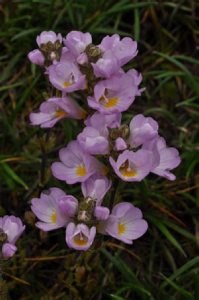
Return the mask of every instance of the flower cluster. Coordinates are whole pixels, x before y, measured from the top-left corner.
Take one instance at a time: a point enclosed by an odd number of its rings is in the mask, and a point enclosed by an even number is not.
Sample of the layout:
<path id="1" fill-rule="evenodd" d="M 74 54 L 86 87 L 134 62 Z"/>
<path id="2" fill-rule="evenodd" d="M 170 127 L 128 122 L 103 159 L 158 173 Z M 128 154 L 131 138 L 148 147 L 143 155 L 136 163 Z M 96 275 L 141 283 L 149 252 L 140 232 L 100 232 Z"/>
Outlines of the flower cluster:
<path id="1" fill-rule="evenodd" d="M 6 259 L 12 257 L 15 253 L 17 249 L 16 245 L 15 244 L 17 240 L 21 235 L 25 229 L 25 225 L 23 225 L 21 219 L 14 216 L 7 216 L 7 215 L 3 217 L 0 217 L 0 259 Z"/>
<path id="2" fill-rule="evenodd" d="M 45 231 L 48 231 L 63 227 L 66 227 L 66 232 L 65 239 L 68 246 L 77 250 L 87 250 L 92 244 L 97 231 L 102 234 L 107 234 L 117 239 L 125 242 L 131 245 L 133 240 L 138 238 L 146 232 L 147 228 L 147 222 L 143 220 L 141 210 L 126 202 L 116 204 L 113 208 L 111 214 L 109 209 L 101 204 L 105 194 L 109 189 L 111 185 L 110 181 L 105 176 L 99 175 L 93 175 L 81 185 L 84 200 L 78 201 L 74 196 L 65 194 L 61 189 L 55 187 L 41 193 L 40 198 L 36 198 L 32 199 L 32 204 L 31 209 L 40 221 L 36 223 L 37 227 Z"/>
<path id="3" fill-rule="evenodd" d="M 150 172 L 173 181 L 176 176 L 170 171 L 179 165 L 180 161 L 178 150 L 167 146 L 165 140 L 158 134 L 158 123 L 152 118 L 140 114 L 133 116 L 129 124 L 122 124 L 122 112 L 127 111 L 134 101 L 136 96 L 140 96 L 144 89 L 139 87 L 143 77 L 134 69 L 130 69 L 126 73 L 122 67 L 137 55 L 137 43 L 130 38 L 126 37 L 122 39 L 116 34 L 104 37 L 99 45 L 93 44 L 91 34 L 71 30 L 64 38 L 59 34 L 50 31 L 41 33 L 36 40 L 39 48 L 31 51 L 28 55 L 30 61 L 44 68 L 45 73 L 54 89 L 56 97 L 50 95 L 48 99 L 40 105 L 39 111 L 30 114 L 31 125 L 39 125 L 44 128 L 52 128 L 60 119 L 69 118 L 83 120 L 84 128 L 75 139 L 59 151 L 59 161 L 52 164 L 51 169 L 53 174 L 57 179 L 62 180 L 69 184 L 81 183 L 83 198 L 78 201 L 74 196 L 65 194 L 65 192 L 57 188 L 52 188 L 48 191 L 44 191 L 39 198 L 32 199 L 32 210 L 40 221 L 36 223 L 37 227 L 45 231 L 49 231 L 62 227 L 66 227 L 66 242 L 69 247 L 79 250 L 87 250 L 93 243 L 96 232 L 108 235 L 129 244 L 144 234 L 147 229 L 147 222 L 143 219 L 141 210 L 130 203 L 124 202 L 115 204 L 112 209 L 102 205 L 106 193 L 110 190 L 113 180 L 118 177 L 124 181 L 131 182 L 142 181 Z"/>

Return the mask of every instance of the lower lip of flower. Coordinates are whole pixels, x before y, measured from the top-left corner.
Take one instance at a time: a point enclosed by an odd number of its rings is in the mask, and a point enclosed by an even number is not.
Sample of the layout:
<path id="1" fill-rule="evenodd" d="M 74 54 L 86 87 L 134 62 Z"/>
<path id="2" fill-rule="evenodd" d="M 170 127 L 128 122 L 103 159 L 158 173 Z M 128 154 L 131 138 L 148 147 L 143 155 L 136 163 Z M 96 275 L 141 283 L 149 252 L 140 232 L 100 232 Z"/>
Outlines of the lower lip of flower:
<path id="1" fill-rule="evenodd" d="M 120 235 L 124 233 L 126 229 L 125 224 L 121 223 L 118 223 L 118 234 Z"/>
<path id="2" fill-rule="evenodd" d="M 108 101 L 103 104 L 104 107 L 107 108 L 111 108 L 117 105 L 118 101 L 118 98 L 109 98 Z"/>
<path id="3" fill-rule="evenodd" d="M 55 211 L 52 213 L 50 218 L 52 223 L 56 223 L 57 218 L 56 213 L 56 211 Z"/>
<path id="4" fill-rule="evenodd" d="M 81 246 L 85 246 L 88 242 L 88 238 L 87 237 L 82 235 L 83 234 L 80 234 L 76 235 L 73 239 L 73 241 L 76 245 Z"/>
<path id="5" fill-rule="evenodd" d="M 86 175 L 87 171 L 86 173 L 86 169 L 84 165 L 80 165 L 76 167 L 76 174 L 77 176 L 81 176 L 81 177 Z"/>
<path id="6" fill-rule="evenodd" d="M 67 116 L 67 113 L 66 112 L 61 110 L 57 110 L 55 114 L 55 117 L 58 118 Z"/>
<path id="7" fill-rule="evenodd" d="M 137 171 L 135 169 L 131 168 L 128 166 L 121 166 L 119 169 L 120 173 L 125 177 L 130 177 L 128 178 L 132 177 L 135 177 L 137 175 Z"/>
<path id="8" fill-rule="evenodd" d="M 64 88 L 70 87 L 72 84 L 73 83 L 68 82 L 64 82 L 63 85 Z"/>
<path id="9" fill-rule="evenodd" d="M 116 97 L 110 98 L 109 98 L 105 95 L 106 93 L 99 99 L 99 103 L 101 104 L 106 108 L 111 108 L 117 105 L 117 104 L 119 100 L 120 99 Z"/>

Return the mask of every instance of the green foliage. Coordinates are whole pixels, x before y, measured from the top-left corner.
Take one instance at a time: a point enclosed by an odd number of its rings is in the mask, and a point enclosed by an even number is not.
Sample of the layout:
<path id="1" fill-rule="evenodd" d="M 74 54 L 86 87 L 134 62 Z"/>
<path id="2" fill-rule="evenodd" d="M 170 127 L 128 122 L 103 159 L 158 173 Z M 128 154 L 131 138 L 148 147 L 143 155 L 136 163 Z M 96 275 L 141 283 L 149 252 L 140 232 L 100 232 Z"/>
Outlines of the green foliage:
<path id="1" fill-rule="evenodd" d="M 0 214 L 13 214 L 23 217 L 27 227 L 27 232 L 19 242 L 19 252 L 4 270 L 4 275 L 12 299 L 54 300 L 69 299 L 113 299 L 117 300 L 128 299 L 161 299 L 199 299 L 199 274 L 198 239 L 199 226 L 198 215 L 199 201 L 199 178 L 196 172 L 199 163 L 198 152 L 198 109 L 199 87 L 197 45 L 199 29 L 197 11 L 199 5 L 197 1 L 176 0 L 172 1 L 86 0 L 2 0 L 0 4 L 0 39 L 1 43 L 0 64 L 0 187 Z M 149 224 L 149 231 L 131 246 L 125 245 L 107 237 L 97 240 L 94 249 L 86 253 L 80 253 L 66 248 L 63 230 L 49 234 L 41 232 L 34 227 L 35 218 L 30 211 L 30 198 L 38 196 L 41 190 L 54 186 L 60 187 L 69 193 L 81 196 L 79 185 L 68 186 L 51 177 L 50 166 L 52 161 L 57 160 L 59 148 L 64 146 L 82 129 L 79 122 L 70 120 L 60 123 L 50 131 L 30 127 L 28 117 L 30 112 L 37 109 L 40 103 L 53 93 L 49 88 L 46 92 L 46 81 L 39 67 L 31 66 L 27 59 L 27 53 L 36 47 L 35 37 L 43 30 L 54 30 L 65 35 L 69 30 L 79 30 L 92 32 L 95 44 L 106 34 L 118 33 L 124 36 L 130 36 L 137 40 L 139 53 L 128 68 L 134 67 L 142 73 L 146 90 L 141 97 L 137 98 L 131 109 L 124 115 L 124 122 L 128 123 L 134 114 L 141 113 L 154 117 L 160 123 L 160 132 L 166 139 L 169 145 L 179 148 L 182 158 L 181 166 L 174 171 L 178 179 L 172 183 L 152 175 L 142 182 L 134 184 L 122 183 L 118 186 L 116 196 L 118 200 L 130 201 L 141 208 Z"/>

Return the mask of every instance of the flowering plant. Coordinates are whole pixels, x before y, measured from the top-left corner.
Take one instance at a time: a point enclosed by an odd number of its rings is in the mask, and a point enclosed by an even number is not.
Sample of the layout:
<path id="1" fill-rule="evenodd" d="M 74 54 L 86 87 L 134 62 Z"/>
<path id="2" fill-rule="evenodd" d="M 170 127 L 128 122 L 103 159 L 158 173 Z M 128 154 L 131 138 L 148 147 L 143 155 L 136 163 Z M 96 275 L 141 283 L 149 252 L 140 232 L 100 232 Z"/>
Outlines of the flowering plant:
<path id="1" fill-rule="evenodd" d="M 0 259 L 7 259 L 11 257 L 16 253 L 17 248 L 15 245 L 16 242 L 21 235 L 25 229 L 25 225 L 23 225 L 21 219 L 14 216 L 9 216 L 7 215 L 3 217 L 0 217 Z"/>
<path id="2" fill-rule="evenodd" d="M 31 199 L 31 207 L 33 212 L 39 220 L 35 225 L 46 232 L 63 227 L 67 228 L 65 239 L 68 247 L 78 250 L 88 250 L 91 246 L 97 233 L 109 235 L 125 243 L 130 244 L 146 232 L 148 225 L 144 219 L 141 210 L 129 202 L 111 203 L 107 208 L 103 202 L 104 197 L 114 186 L 115 178 L 128 182 L 139 182 L 151 173 L 155 174 L 170 180 L 175 180 L 175 175 L 169 171 L 179 165 L 180 161 L 178 150 L 167 146 L 165 140 L 158 134 L 158 123 L 152 118 L 139 114 L 132 117 L 129 125 L 122 124 L 122 112 L 127 111 L 134 101 L 136 96 L 140 96 L 144 89 L 139 87 L 143 77 L 134 68 L 125 72 L 122 67 L 137 55 L 137 43 L 128 37 L 122 39 L 116 34 L 104 37 L 99 45 L 93 45 L 90 33 L 84 33 L 76 31 L 69 32 L 65 38 L 51 31 L 44 31 L 37 38 L 38 49 L 31 51 L 28 55 L 30 61 L 42 67 L 50 83 L 54 88 L 56 96 L 51 97 L 41 104 L 38 112 L 30 113 L 30 121 L 32 125 L 38 125 L 43 128 L 51 128 L 62 119 L 70 118 L 84 121 L 85 128 L 78 135 L 76 140 L 70 141 L 68 145 L 59 151 L 59 161 L 52 164 L 51 168 L 53 176 L 69 184 L 81 183 L 83 200 L 76 199 L 73 195 L 68 195 L 62 190 L 55 187 L 41 193 L 40 198 Z"/>

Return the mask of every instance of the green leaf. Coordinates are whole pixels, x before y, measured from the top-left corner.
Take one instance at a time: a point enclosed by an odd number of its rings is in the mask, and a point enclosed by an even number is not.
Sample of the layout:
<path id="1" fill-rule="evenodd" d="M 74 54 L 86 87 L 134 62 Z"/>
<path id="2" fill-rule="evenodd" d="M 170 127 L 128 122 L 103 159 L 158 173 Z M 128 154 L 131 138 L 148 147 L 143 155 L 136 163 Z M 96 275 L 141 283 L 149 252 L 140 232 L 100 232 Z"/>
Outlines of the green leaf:
<path id="1" fill-rule="evenodd" d="M 0 166 L 7 175 L 8 176 L 15 182 L 19 184 L 25 188 L 27 190 L 29 189 L 26 183 L 11 169 L 9 165 L 5 163 L 1 163 Z"/>
<path id="2" fill-rule="evenodd" d="M 167 228 L 162 221 L 152 216 L 149 216 L 149 218 L 154 224 L 162 233 L 170 242 L 173 246 L 181 252 L 181 255 L 182 253 L 185 257 L 187 256 L 183 249 L 176 239 L 175 238 L 170 232 Z"/>
<path id="3" fill-rule="evenodd" d="M 199 256 L 197 256 L 186 263 L 176 271 L 168 278 L 166 278 L 170 281 L 169 282 L 173 281 L 179 277 L 183 275 L 187 272 L 194 267 L 198 266 L 199 268 Z M 166 282 L 163 282 L 160 286 L 161 289 L 165 288 L 168 284 L 168 281 L 164 281 Z"/>
<path id="4" fill-rule="evenodd" d="M 171 286 L 177 291 L 178 295 L 184 296 L 183 297 L 183 299 L 194 300 L 194 298 L 192 294 L 186 290 L 181 286 L 178 285 L 168 278 L 166 277 L 162 274 L 161 274 L 168 286 L 169 285 Z"/>

